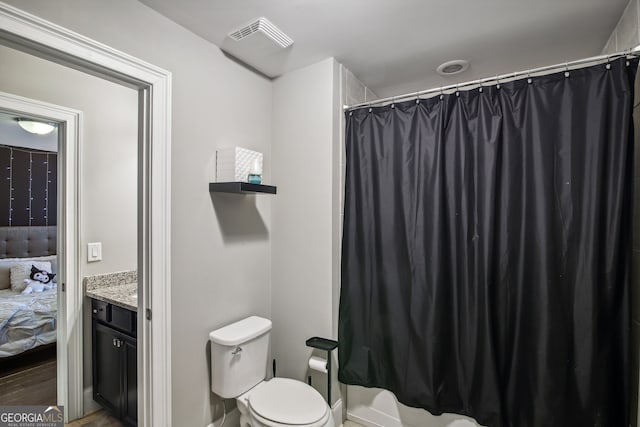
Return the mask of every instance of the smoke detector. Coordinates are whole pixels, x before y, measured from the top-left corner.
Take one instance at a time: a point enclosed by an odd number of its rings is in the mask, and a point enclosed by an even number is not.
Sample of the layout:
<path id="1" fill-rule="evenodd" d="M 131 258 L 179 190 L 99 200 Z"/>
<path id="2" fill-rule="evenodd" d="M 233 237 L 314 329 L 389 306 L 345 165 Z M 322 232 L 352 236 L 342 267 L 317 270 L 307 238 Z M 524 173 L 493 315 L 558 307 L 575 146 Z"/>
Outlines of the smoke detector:
<path id="1" fill-rule="evenodd" d="M 451 60 L 453 61 L 448 61 L 438 66 L 436 71 L 441 75 L 446 76 L 455 75 L 463 72 L 467 70 L 469 66 L 469 62 L 465 60 Z"/>
<path id="2" fill-rule="evenodd" d="M 254 69 L 270 77 L 276 77 L 281 73 L 286 57 L 290 52 L 289 48 L 293 45 L 294 41 L 266 18 L 260 17 L 239 28 L 230 32 L 221 45 L 222 50 Z"/>

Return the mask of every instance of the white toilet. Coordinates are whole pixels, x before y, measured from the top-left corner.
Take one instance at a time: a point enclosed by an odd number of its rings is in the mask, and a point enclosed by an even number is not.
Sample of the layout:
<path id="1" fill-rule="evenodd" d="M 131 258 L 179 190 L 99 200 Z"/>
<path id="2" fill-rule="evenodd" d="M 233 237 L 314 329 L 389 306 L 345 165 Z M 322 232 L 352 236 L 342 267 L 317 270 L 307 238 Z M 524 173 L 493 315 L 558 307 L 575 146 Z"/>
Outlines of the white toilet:
<path id="1" fill-rule="evenodd" d="M 238 408 L 241 414 L 240 427 L 335 427 L 331 410 L 320 394 L 312 387 L 301 381 L 284 378 L 275 378 L 265 381 L 267 369 L 271 324 L 271 320 L 253 316 L 210 332 L 211 349 L 212 391 L 223 398 L 236 398 Z"/>

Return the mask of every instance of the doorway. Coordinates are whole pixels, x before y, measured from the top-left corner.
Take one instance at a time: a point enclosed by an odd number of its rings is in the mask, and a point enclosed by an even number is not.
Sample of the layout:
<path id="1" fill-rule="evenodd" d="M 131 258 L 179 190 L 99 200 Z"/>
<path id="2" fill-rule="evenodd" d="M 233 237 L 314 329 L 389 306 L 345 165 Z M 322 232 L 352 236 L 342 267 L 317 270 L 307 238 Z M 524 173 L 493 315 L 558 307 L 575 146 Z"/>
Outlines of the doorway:
<path id="1" fill-rule="evenodd" d="M 56 254 L 55 261 L 59 286 L 56 286 L 57 312 L 55 340 L 56 366 L 56 387 L 57 403 L 65 406 L 65 416 L 78 417 L 82 411 L 82 334 L 75 333 L 79 328 L 78 324 L 81 293 L 78 288 L 80 274 L 78 266 L 79 234 L 78 205 L 79 174 L 78 137 L 81 124 L 81 113 L 74 110 L 6 93 L 0 92 L 0 109 L 15 115 L 57 124 L 57 151 L 59 158 L 56 166 L 58 182 L 57 191 L 59 202 L 56 217 L 56 234 L 57 248 L 50 250 Z"/>
<path id="2" fill-rule="evenodd" d="M 0 250 L 0 401 L 7 405 L 49 405 L 57 403 L 56 341 L 58 272 L 57 267 L 57 171 L 58 134 L 56 123 L 44 122 L 0 110 L 0 233 L 7 243 Z"/>
<path id="3" fill-rule="evenodd" d="M 138 292 L 140 304 L 138 310 L 138 359 L 141 365 L 138 371 L 139 421 L 139 425 L 163 426 L 171 424 L 170 315 L 170 159 L 170 98 L 171 80 L 170 73 L 60 27 L 49 23 L 5 4 L 0 4 L 0 43 L 80 69 L 137 90 L 139 98 L 138 177 Z M 78 331 L 68 331 L 70 337 L 78 338 Z M 76 341 L 74 351 L 81 351 L 81 347 Z"/>

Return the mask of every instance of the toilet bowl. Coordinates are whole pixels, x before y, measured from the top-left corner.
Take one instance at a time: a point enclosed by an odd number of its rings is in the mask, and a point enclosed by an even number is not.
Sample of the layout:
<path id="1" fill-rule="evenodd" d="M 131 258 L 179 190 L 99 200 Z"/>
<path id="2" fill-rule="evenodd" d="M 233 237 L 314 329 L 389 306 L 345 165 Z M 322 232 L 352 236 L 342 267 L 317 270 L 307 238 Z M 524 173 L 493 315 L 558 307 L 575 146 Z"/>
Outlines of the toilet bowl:
<path id="1" fill-rule="evenodd" d="M 275 378 L 265 381 L 267 367 L 271 325 L 271 320 L 253 316 L 212 331 L 209 335 L 211 343 L 211 384 L 213 392 L 224 398 L 235 398 L 241 415 L 241 427 L 336 427 L 330 408 L 318 391 L 305 383 L 297 380 L 284 378 Z"/>
<path id="2" fill-rule="evenodd" d="M 300 381 L 284 378 L 275 378 L 262 382 L 236 399 L 238 408 L 241 414 L 240 427 L 278 427 L 285 426 L 308 427 L 334 427 L 335 425 L 330 408 L 319 393 L 308 385 Z"/>

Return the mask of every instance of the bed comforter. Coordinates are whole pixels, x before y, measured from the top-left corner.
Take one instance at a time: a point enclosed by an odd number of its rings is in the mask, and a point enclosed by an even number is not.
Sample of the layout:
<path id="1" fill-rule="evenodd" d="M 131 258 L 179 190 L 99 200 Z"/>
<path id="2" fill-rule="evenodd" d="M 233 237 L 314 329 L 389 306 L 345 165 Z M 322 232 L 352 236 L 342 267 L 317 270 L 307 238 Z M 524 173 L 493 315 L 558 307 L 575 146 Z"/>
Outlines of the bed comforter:
<path id="1" fill-rule="evenodd" d="M 15 355 L 44 344 L 56 342 L 57 290 L 53 289 L 44 292 L 25 295 L 8 290 L 0 290 L 0 358 Z"/>

